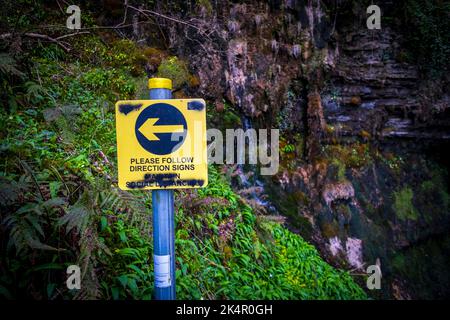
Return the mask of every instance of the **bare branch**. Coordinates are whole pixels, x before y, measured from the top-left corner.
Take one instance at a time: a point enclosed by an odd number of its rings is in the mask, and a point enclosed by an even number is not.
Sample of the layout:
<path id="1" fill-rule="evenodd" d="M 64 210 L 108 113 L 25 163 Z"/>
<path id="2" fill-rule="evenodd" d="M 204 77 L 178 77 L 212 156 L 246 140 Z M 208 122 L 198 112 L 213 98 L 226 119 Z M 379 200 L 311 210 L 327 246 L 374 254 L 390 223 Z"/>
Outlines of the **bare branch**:
<path id="1" fill-rule="evenodd" d="M 165 15 L 151 10 L 141 9 L 139 9 L 133 6 L 129 5 L 128 6 L 128 7 L 135 10 L 148 17 L 148 14 L 160 17 L 164 19 L 165 19 L 191 27 L 197 30 L 202 34 L 206 34 L 204 33 L 206 32 L 197 26 L 187 22 L 174 18 Z"/>
<path id="2" fill-rule="evenodd" d="M 126 24 L 122 25 L 120 22 L 120 24 L 113 26 L 97 26 L 82 28 L 79 29 L 79 34 L 85 31 L 92 30 L 99 30 L 108 29 L 112 30 L 126 28 L 134 25 L 132 24 Z M 41 26 L 38 28 L 43 29 L 54 29 L 52 30 L 61 29 L 61 30 L 68 29 L 64 26 L 60 25 L 44 25 L 46 26 Z M 152 21 L 141 21 L 137 23 L 140 24 L 155 24 L 156 26 L 156 23 Z"/>
<path id="3" fill-rule="evenodd" d="M 68 34 L 55 38 L 55 40 L 59 40 L 70 37 L 82 34 L 90 34 L 90 32 L 88 31 L 84 31 L 80 32 L 77 32 L 69 34 Z"/>
<path id="4" fill-rule="evenodd" d="M 21 35 L 31 38 L 36 38 L 46 40 L 55 43 L 65 50 L 67 52 L 71 51 L 67 44 L 65 44 L 62 42 L 58 40 L 47 35 L 35 33 L 28 32 L 30 33 L 25 33 Z M 13 36 L 13 33 L 6 33 L 0 35 L 0 39 L 5 39 Z"/>
<path id="5" fill-rule="evenodd" d="M 67 45 L 60 41 L 47 35 L 34 33 L 25 33 L 24 35 L 31 38 L 37 38 L 49 41 L 55 43 L 65 50 L 67 52 L 69 52 L 71 49 Z"/>

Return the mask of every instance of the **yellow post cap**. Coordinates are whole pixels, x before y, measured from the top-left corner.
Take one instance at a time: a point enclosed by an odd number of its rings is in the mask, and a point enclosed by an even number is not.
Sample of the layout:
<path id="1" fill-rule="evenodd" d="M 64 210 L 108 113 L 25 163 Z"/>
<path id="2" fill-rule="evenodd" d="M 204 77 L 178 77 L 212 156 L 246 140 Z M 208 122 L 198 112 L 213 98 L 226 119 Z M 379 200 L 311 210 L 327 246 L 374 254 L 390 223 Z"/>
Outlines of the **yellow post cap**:
<path id="1" fill-rule="evenodd" d="M 148 89 L 167 89 L 172 90 L 172 80 L 167 78 L 150 78 L 148 81 Z"/>

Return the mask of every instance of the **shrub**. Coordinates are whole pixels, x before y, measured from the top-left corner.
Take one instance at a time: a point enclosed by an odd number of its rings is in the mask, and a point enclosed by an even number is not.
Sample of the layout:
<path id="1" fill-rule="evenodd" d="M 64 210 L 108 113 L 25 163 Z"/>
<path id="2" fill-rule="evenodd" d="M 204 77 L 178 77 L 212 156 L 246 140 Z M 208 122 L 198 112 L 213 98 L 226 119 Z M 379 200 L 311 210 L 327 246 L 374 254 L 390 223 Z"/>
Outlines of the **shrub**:
<path id="1" fill-rule="evenodd" d="M 187 66 L 186 62 L 183 61 L 174 56 L 168 58 L 163 60 L 158 68 L 158 77 L 168 78 L 172 80 L 173 88 L 178 89 L 189 82 L 190 76 Z"/>

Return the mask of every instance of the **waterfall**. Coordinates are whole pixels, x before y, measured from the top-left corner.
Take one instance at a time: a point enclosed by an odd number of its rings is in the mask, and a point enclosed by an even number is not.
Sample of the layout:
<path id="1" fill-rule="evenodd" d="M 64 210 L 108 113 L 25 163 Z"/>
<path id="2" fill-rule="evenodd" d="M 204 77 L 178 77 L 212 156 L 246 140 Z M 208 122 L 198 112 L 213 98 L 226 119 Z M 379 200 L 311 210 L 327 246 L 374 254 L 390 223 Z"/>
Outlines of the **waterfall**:
<path id="1" fill-rule="evenodd" d="M 248 197 L 256 202 L 258 205 L 266 207 L 267 211 L 271 213 L 276 213 L 277 211 L 275 207 L 268 200 L 261 198 L 265 193 L 265 187 L 264 182 L 258 179 L 258 165 L 254 164 L 249 164 L 245 167 L 244 164 L 238 164 L 237 167 L 239 177 L 240 177 L 243 188 L 254 188 L 253 192 L 249 193 Z M 253 129 L 252 121 L 250 117 L 243 115 L 242 118 L 242 128 L 244 132 L 250 129 Z M 252 145 L 253 141 L 249 141 L 249 145 Z M 257 141 L 255 141 L 255 145 L 257 145 Z"/>

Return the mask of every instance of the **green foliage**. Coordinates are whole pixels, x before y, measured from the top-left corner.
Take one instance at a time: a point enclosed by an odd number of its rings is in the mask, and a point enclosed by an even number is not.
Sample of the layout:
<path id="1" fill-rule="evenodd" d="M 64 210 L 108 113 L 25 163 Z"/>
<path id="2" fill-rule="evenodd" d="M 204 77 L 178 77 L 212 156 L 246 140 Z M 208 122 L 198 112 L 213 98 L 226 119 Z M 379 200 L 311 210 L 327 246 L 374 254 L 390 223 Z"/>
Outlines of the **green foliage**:
<path id="1" fill-rule="evenodd" d="M 96 92 L 103 94 L 104 97 L 108 98 L 108 92 L 113 92 L 118 97 L 125 99 L 128 97 L 131 97 L 135 90 L 135 86 L 133 81 L 124 73 L 114 69 L 95 68 L 88 71 L 82 75 L 80 80 L 82 84 L 84 84 L 86 89 L 87 88 Z"/>
<path id="2" fill-rule="evenodd" d="M 150 299 L 153 288 L 152 246 L 149 193 L 136 191 L 131 193 L 119 191 L 116 185 L 116 167 L 115 124 L 113 106 L 116 100 L 133 98 L 136 90 L 136 72 L 145 63 L 140 51 L 133 42 L 125 40 L 115 41 L 110 45 L 102 43 L 96 35 L 80 36 L 72 44 L 79 57 L 76 62 L 56 45 L 39 45 L 29 52 L 26 65 L 19 58 L 4 54 L 0 56 L 0 70 L 3 92 L 1 98 L 3 104 L 11 107 L 0 109 L 0 173 L 0 207 L 2 214 L 0 295 L 5 298 L 64 299 Z M 210 183 L 207 188 L 196 191 L 180 191 L 177 195 L 177 227 L 176 240 L 178 297 L 187 299 L 198 298 L 299 299 L 328 298 L 345 299 L 366 297 L 347 273 L 336 270 L 324 262 L 314 248 L 279 224 L 257 215 L 247 203 L 231 189 L 230 184 L 215 167 L 210 167 Z M 172 78 L 175 88 L 185 85 L 190 78 L 186 63 L 172 56 L 161 63 L 158 75 Z M 64 285 L 67 265 L 78 264 L 82 271 L 82 290 L 70 292 Z M 229 112 L 224 115 L 228 122 L 236 123 L 237 113 Z"/>
<path id="3" fill-rule="evenodd" d="M 391 154 L 393 153 L 388 153 L 386 156 L 381 158 L 384 163 L 393 171 L 398 173 L 404 163 L 404 161 L 402 157 L 397 155 Z"/>
<path id="4" fill-rule="evenodd" d="M 51 11 L 46 9 L 42 1 L 32 0 L 20 0 L 14 1 L 8 0 L 6 1 L 2 1 L 1 26 L 3 30 L 16 30 L 27 29 L 40 23 L 43 21 L 48 21 L 49 16 L 51 15 Z M 61 14 L 58 10 L 56 14 Z"/>
<path id="5" fill-rule="evenodd" d="M 7 76 L 11 75 L 14 76 L 23 77 L 24 73 L 18 69 L 18 64 L 16 60 L 13 57 L 6 53 L 0 53 L 0 72 L 3 76 Z"/>
<path id="6" fill-rule="evenodd" d="M 148 233 L 144 235 L 135 227 L 126 225 L 127 218 L 126 215 L 115 215 L 111 212 L 103 216 L 101 221 L 99 237 L 109 250 L 110 254 L 101 257 L 105 271 L 105 275 L 101 280 L 101 285 L 105 298 L 114 300 L 127 298 L 142 299 L 150 299 L 153 288 L 153 266 L 150 258 L 152 255 L 152 243 Z M 139 228 L 150 230 L 148 222 L 143 225 Z"/>
<path id="7" fill-rule="evenodd" d="M 16 110 L 20 100 L 20 93 L 14 92 L 16 87 L 18 83 L 22 83 L 26 76 L 24 72 L 20 70 L 21 68 L 16 58 L 7 53 L 0 53 L 0 97 L 5 109 Z"/>
<path id="8" fill-rule="evenodd" d="M 80 299 L 105 297 L 130 298 L 148 298 L 148 294 L 135 291 L 133 279 L 128 282 L 131 287 L 118 287 L 116 278 L 126 274 L 130 279 L 139 274 L 138 270 L 121 269 L 114 259 L 125 262 L 127 258 L 122 258 L 111 249 L 130 247 L 137 250 L 144 250 L 147 258 L 150 239 L 147 235 L 143 238 L 141 228 L 148 227 L 148 220 L 138 218 L 147 214 L 142 204 L 149 198 L 119 192 L 112 182 L 112 177 L 115 173 L 115 121 L 111 106 L 119 99 L 133 98 L 135 80 L 129 72 L 129 66 L 112 67 L 106 59 L 108 51 L 97 57 L 98 67 L 91 67 L 92 56 L 83 52 L 77 62 L 73 62 L 55 46 L 40 46 L 40 50 L 31 51 L 28 65 L 20 64 L 20 59 L 2 54 L 1 80 L 4 90 L 2 100 L 14 104 L 14 108 L 0 110 L 0 153 L 3 160 L 1 164 L 1 193 L 2 227 L 5 232 L 0 239 L 2 248 L 1 266 L 5 272 L 0 279 L 0 288 L 5 297 L 32 297 L 36 299 L 76 298 Z M 81 292 L 70 292 L 60 283 L 65 283 L 65 268 L 71 264 L 79 264 L 83 271 L 82 288 Z M 121 230 L 112 223 L 111 234 L 97 226 L 105 215 L 113 217 L 117 215 L 127 226 L 126 230 Z M 145 271 L 145 281 L 134 278 L 138 286 L 148 286 L 150 274 L 144 265 L 132 260 L 125 267 L 132 263 Z M 110 245 L 119 235 L 125 234 L 129 242 Z M 91 38 L 95 48 L 104 48 L 98 38 Z M 111 270 L 111 277 L 101 275 L 108 266 L 114 266 Z M 25 74 L 31 75 L 25 82 L 23 78 Z"/>
<path id="9" fill-rule="evenodd" d="M 225 134 L 225 129 L 236 128 L 242 128 L 241 118 L 239 114 L 232 105 L 223 99 L 218 110 L 217 105 L 211 104 L 207 104 L 207 126 L 221 130 Z"/>
<path id="10" fill-rule="evenodd" d="M 257 219 L 251 209 L 232 192 L 229 185 L 214 167 L 210 167 L 210 183 L 208 187 L 198 192 L 201 201 L 209 202 L 204 197 L 224 198 L 228 203 L 215 203 L 209 210 L 194 216 L 192 212 L 179 211 L 177 223 L 177 252 L 180 268 L 177 281 L 179 298 L 240 299 L 364 299 L 365 293 L 355 284 L 347 273 L 335 270 L 321 259 L 315 248 L 277 223 L 261 218 Z"/>
<path id="11" fill-rule="evenodd" d="M 190 76 L 188 68 L 186 63 L 175 56 L 170 57 L 163 60 L 158 68 L 158 77 L 168 78 L 172 80 L 173 88 L 178 89 L 189 82 Z"/>
<path id="12" fill-rule="evenodd" d="M 421 213 L 423 211 L 425 220 L 430 223 L 436 223 L 436 219 L 445 219 L 450 213 L 450 197 L 446 180 L 447 178 L 447 173 L 438 167 L 431 167 L 430 179 L 423 181 L 417 191 L 415 200 L 416 206 Z"/>
<path id="13" fill-rule="evenodd" d="M 357 142 L 346 145 L 327 145 L 323 147 L 323 154 L 322 152 L 323 159 L 329 166 L 332 177 L 341 182 L 347 180 L 346 173 L 348 168 L 358 168 L 365 167 L 371 164 L 373 160 L 373 156 L 368 143 L 361 143 Z"/>
<path id="14" fill-rule="evenodd" d="M 346 171 L 346 167 L 344 163 L 338 159 L 337 158 L 333 158 L 331 162 L 331 166 L 334 166 L 336 169 L 336 177 L 337 181 L 341 181 L 341 182 L 346 180 L 346 176 L 345 175 Z"/>
<path id="15" fill-rule="evenodd" d="M 335 159 L 340 162 L 339 167 L 343 166 L 353 168 L 358 168 L 363 167 L 369 165 L 373 161 L 372 156 L 370 150 L 369 144 L 365 143 L 354 143 L 347 145 L 328 145 L 324 147 L 324 154 L 327 159 Z M 334 164 L 337 164 L 336 160 Z"/>
<path id="16" fill-rule="evenodd" d="M 287 144 L 283 147 L 282 152 L 287 153 L 291 153 L 295 151 L 295 146 L 291 144 Z"/>
<path id="17" fill-rule="evenodd" d="M 418 213 L 414 206 L 412 202 L 413 198 L 413 192 L 411 188 L 406 187 L 394 193 L 394 202 L 393 207 L 394 211 L 399 219 L 404 220 L 418 220 Z"/>

